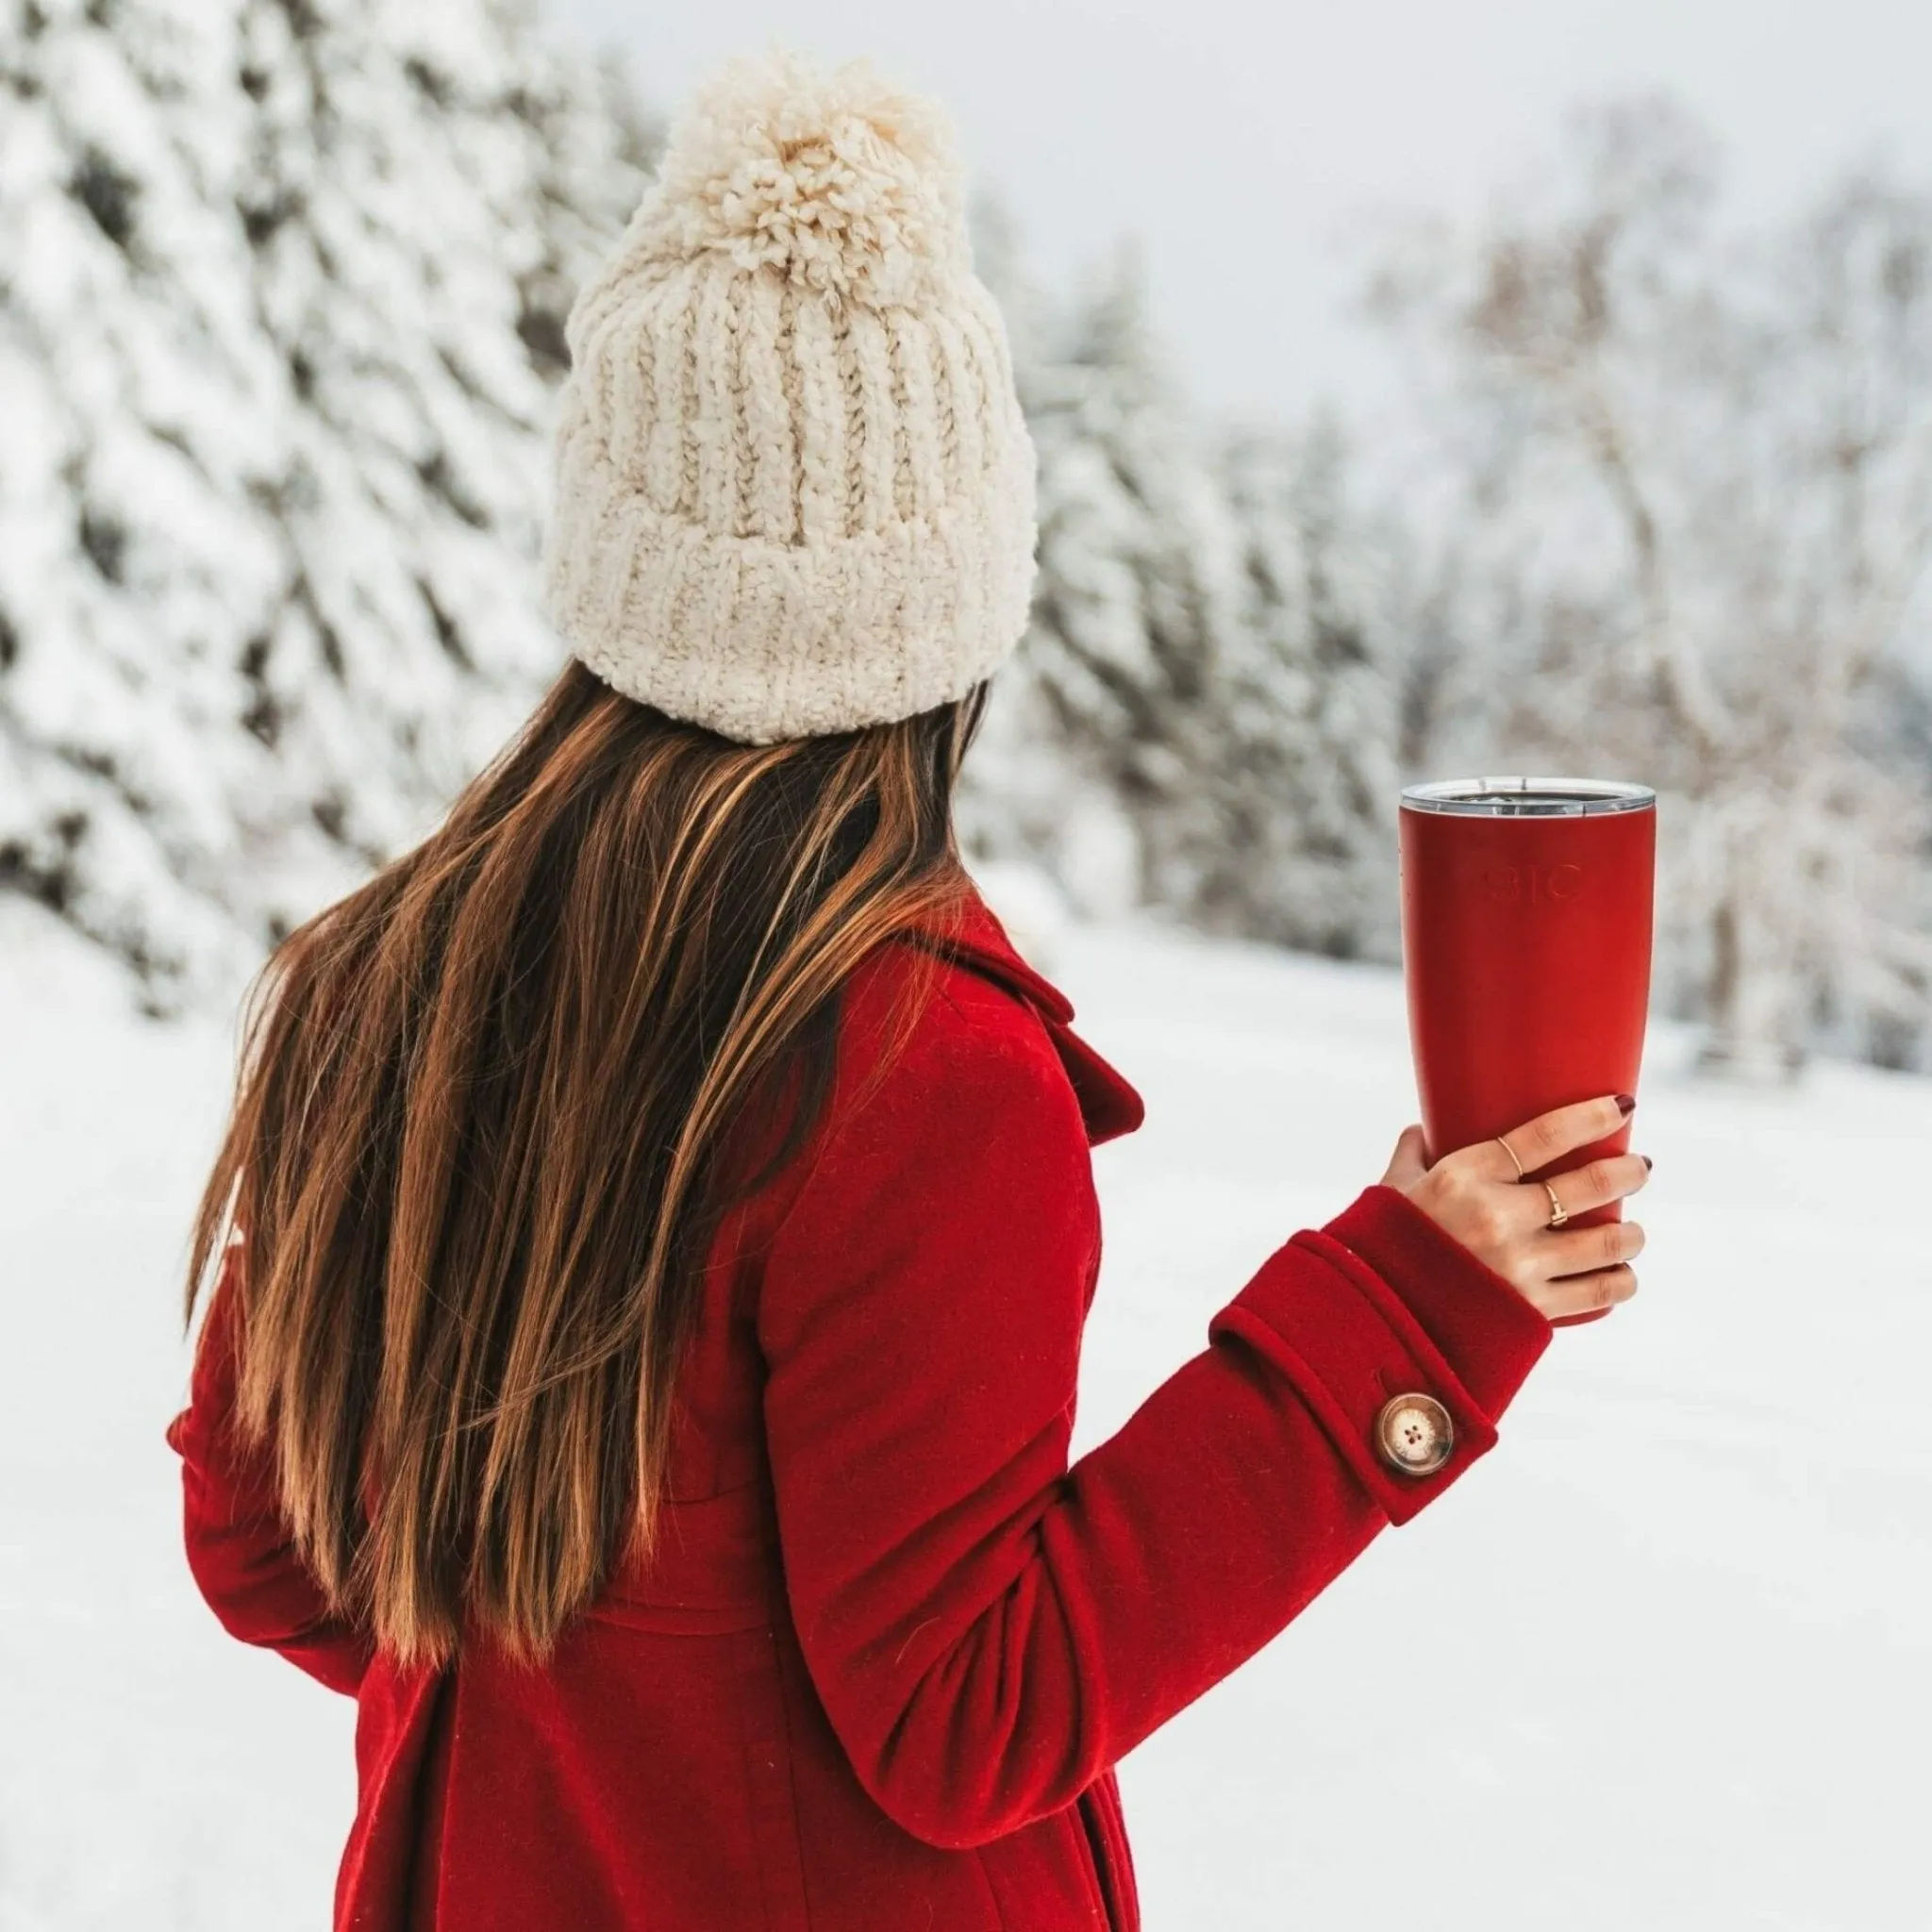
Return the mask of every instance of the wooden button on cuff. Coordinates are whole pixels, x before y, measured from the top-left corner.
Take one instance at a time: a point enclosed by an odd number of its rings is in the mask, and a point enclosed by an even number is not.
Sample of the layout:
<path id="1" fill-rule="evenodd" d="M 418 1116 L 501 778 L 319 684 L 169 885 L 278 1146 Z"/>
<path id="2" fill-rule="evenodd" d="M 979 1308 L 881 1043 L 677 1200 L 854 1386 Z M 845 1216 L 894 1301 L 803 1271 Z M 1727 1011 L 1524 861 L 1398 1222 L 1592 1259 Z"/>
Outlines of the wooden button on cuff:
<path id="1" fill-rule="evenodd" d="M 1377 1454 L 1388 1466 L 1404 1474 L 1418 1476 L 1432 1474 L 1445 1465 L 1453 1453 L 1455 1439 L 1453 1421 L 1445 1407 L 1432 1396 L 1418 1391 L 1395 1395 L 1379 1411 L 1374 1430 Z"/>

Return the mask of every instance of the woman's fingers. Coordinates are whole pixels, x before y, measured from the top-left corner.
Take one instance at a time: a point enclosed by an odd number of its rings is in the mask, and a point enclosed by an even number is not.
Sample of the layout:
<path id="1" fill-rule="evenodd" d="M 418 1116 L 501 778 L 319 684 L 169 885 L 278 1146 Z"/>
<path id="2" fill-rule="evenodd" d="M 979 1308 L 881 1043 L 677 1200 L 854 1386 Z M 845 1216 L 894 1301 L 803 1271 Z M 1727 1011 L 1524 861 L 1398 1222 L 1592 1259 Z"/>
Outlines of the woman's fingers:
<path id="1" fill-rule="evenodd" d="M 1507 1141 L 1526 1175 L 1567 1154 L 1616 1132 L 1625 1118 L 1614 1096 L 1607 1095 L 1549 1109 L 1497 1138 Z M 1509 1155 L 1492 1142 L 1488 1143 L 1498 1166 L 1509 1161 Z M 1513 1165 L 1507 1174 L 1498 1172 L 1496 1178 L 1515 1178 Z"/>
<path id="2" fill-rule="evenodd" d="M 1567 1216 L 1579 1217 L 1616 1202 L 1646 1185 L 1650 1171 L 1641 1155 L 1604 1155 L 1541 1183 L 1523 1184 L 1521 1175 L 1534 1174 L 1617 1132 L 1627 1117 L 1613 1094 L 1553 1108 L 1486 1142 L 1457 1150 L 1417 1174 L 1414 1164 L 1422 1153 L 1408 1143 L 1419 1128 L 1406 1128 L 1389 1174 L 1417 1206 L 1551 1319 L 1603 1309 L 1635 1295 L 1637 1281 L 1629 1260 L 1644 1247 L 1644 1232 L 1635 1222 L 1612 1221 L 1588 1226 L 1550 1228 L 1552 1191 Z"/>
<path id="3" fill-rule="evenodd" d="M 1628 1221 L 1611 1221 L 1582 1228 L 1551 1229 L 1540 1245 L 1541 1257 L 1554 1278 L 1611 1267 L 1632 1260 L 1643 1248 L 1646 1238 L 1641 1224 Z"/>
<path id="4" fill-rule="evenodd" d="M 1524 1291 L 1528 1299 L 1549 1319 L 1594 1311 L 1630 1299 L 1638 1291 L 1637 1277 L 1626 1262 L 1584 1274 L 1562 1277 L 1537 1283 Z"/>
<path id="5" fill-rule="evenodd" d="M 1628 1153 L 1599 1158 L 1575 1170 L 1522 1187 L 1526 1219 L 1545 1225 L 1551 1217 L 1550 1189 L 1568 1214 L 1577 1215 L 1625 1197 L 1646 1184 L 1650 1171 L 1640 1154 Z"/>

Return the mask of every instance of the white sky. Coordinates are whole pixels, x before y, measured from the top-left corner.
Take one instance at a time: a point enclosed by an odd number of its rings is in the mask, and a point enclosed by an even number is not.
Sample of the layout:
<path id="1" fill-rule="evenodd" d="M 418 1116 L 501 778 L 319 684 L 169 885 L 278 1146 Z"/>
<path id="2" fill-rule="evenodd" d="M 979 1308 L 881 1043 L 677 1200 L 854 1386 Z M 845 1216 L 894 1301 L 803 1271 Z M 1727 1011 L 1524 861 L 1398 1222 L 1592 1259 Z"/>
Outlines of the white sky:
<path id="1" fill-rule="evenodd" d="M 1023 222 L 1029 261 L 1050 287 L 1128 226 L 1146 236 L 1156 310 L 1195 394 L 1210 405 L 1293 413 L 1325 391 L 1366 402 L 1393 374 L 1385 351 L 1350 321 L 1347 237 L 1365 213 L 1396 206 L 1472 207 L 1534 160 L 1574 99 L 1626 87 L 1667 86 L 1706 117 L 1725 144 L 1739 210 L 1764 214 L 1810 192 L 1846 161 L 1885 153 L 1932 181 L 1932 121 L 1924 107 L 1932 58 L 1932 8 L 1923 0 L 728 0 L 647 8 L 631 0 L 547 0 L 558 22 L 627 45 L 653 102 L 670 108 L 723 57 L 779 38 L 829 58 L 870 53 L 888 73 L 947 100 L 974 174 L 999 182 Z"/>

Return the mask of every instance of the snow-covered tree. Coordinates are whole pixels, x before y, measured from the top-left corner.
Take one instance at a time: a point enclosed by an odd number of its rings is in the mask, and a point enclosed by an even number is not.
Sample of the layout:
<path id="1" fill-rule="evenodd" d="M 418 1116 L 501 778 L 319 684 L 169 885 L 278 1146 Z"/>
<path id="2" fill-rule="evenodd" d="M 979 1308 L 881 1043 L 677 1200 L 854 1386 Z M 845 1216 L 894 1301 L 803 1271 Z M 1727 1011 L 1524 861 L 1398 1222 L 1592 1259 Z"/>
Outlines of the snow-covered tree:
<path id="1" fill-rule="evenodd" d="M 1889 752 L 1874 719 L 1906 673 L 1900 652 L 1925 628 L 1926 565 L 1932 561 L 1932 196 L 1874 175 L 1844 183 L 1781 229 L 1748 237 L 1721 230 L 1708 138 L 1668 102 L 1612 103 L 1580 118 L 1568 149 L 1475 233 L 1444 227 L 1394 252 L 1381 288 L 1389 310 L 1418 325 L 1409 366 L 1436 352 L 1448 455 L 1461 491 L 1430 617 L 1465 645 L 1437 678 L 1434 708 L 1455 768 L 1607 771 L 1642 777 L 1660 791 L 1658 985 L 1664 1004 L 1708 1019 L 1706 1066 L 1790 1073 L 1821 1040 L 1932 1067 L 1932 925 L 1924 920 L 1932 773 Z"/>
<path id="2" fill-rule="evenodd" d="M 1220 435 L 1191 403 L 1150 323 L 1144 255 L 1132 238 L 1114 250 L 1092 285 L 1058 308 L 1025 275 L 1009 221 L 987 208 L 974 252 L 1008 317 L 1022 396 L 1040 459 L 1040 570 L 1030 632 L 996 685 L 962 818 L 979 850 L 1034 858 L 1090 908 L 1152 904 L 1196 924 L 1332 953 L 1394 958 L 1394 709 L 1368 554 L 1347 497 L 1339 438 L 1275 426 Z"/>
<path id="3" fill-rule="evenodd" d="M 258 728 L 305 779 L 306 808 L 358 870 L 419 835 L 454 791 L 513 726 L 562 655 L 532 595 L 530 562 L 540 542 L 554 343 L 529 301 L 555 267 L 553 159 L 544 134 L 582 139 L 588 117 L 568 118 L 518 8 L 464 0 L 395 8 L 372 0 L 242 0 L 241 85 L 256 105 L 241 216 L 250 242 L 258 315 L 289 376 L 288 451 L 272 505 L 286 545 L 286 589 L 273 623 L 244 643 Z M 277 883 L 304 905 L 314 888 L 284 870 Z"/>
<path id="4" fill-rule="evenodd" d="M 0 376 L 19 435 L 0 457 L 0 879 L 36 893 L 143 967 L 158 998 L 240 958 L 415 834 L 520 717 L 561 654 L 541 617 L 535 574 L 560 321 L 576 278 L 635 205 L 655 130 L 624 104 L 615 75 L 540 41 L 522 6 L 503 0 L 433 0 L 402 9 L 352 0 L 9 0 L 0 42 L 8 109 L 0 128 Z"/>
<path id="5" fill-rule="evenodd" d="M 1398 793 L 1396 692 L 1376 547 L 1350 498 L 1345 443 L 1338 424 L 1325 415 L 1299 433 L 1270 427 L 1237 429 L 1224 448 L 1223 473 L 1239 533 L 1245 601 L 1216 687 L 1211 734 L 1218 751 L 1209 780 L 1220 801 L 1218 842 L 1203 858 L 1197 912 L 1204 922 L 1331 956 L 1400 959 L 1396 852 Z"/>
<path id="6" fill-rule="evenodd" d="M 1144 265 L 1136 242 L 1119 246 L 1097 281 L 1058 330 L 1015 362 L 1040 465 L 1040 564 L 1030 632 L 998 684 L 987 728 L 988 751 L 1024 836 L 1089 903 L 1122 896 L 1181 908 L 1193 899 L 1204 811 L 1199 732 L 1224 637 L 1237 619 L 1234 527 L 1175 382 L 1147 323 Z M 1090 876 L 1108 824 L 1114 826 L 1105 889 Z"/>
<path id="7" fill-rule="evenodd" d="M 187 0 L 6 0 L 0 14 L 0 887 L 28 891 L 142 967 L 163 973 L 208 967 L 235 939 L 222 908 L 258 837 L 274 824 L 276 771 L 259 744 L 232 728 L 244 708 L 238 641 L 267 625 L 280 598 L 282 570 L 275 532 L 257 495 L 280 468 L 282 376 L 253 310 L 246 242 L 234 211 L 246 157 L 248 103 L 232 82 L 240 58 L 234 12 Z"/>
<path id="8" fill-rule="evenodd" d="M 1141 843 L 1135 817 L 1118 791 L 1105 749 L 1106 733 L 1063 703 L 1051 669 L 1058 640 L 1043 634 L 1039 616 L 1059 565 L 1058 541 L 1041 545 L 1033 625 L 1015 656 L 997 675 L 978 742 L 967 766 L 957 815 L 968 852 L 980 860 L 1023 860 L 1046 871 L 1075 904 L 1091 912 L 1115 913 L 1141 903 L 1144 887 Z M 982 191 L 972 206 L 974 269 L 997 298 L 1007 329 L 1020 397 L 1039 456 L 1041 523 L 1050 523 L 1075 435 L 1069 414 L 1062 339 L 1069 332 L 1061 291 L 1044 289 L 1031 273 L 1012 212 L 996 194 Z"/>

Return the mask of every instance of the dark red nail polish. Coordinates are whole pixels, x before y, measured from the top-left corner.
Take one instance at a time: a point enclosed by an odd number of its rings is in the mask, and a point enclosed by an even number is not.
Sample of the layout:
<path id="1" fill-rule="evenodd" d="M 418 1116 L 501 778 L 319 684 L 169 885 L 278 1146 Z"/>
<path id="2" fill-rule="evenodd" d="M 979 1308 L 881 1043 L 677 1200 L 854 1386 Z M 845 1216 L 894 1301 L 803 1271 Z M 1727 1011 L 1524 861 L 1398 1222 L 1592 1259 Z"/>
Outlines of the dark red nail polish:
<path id="1" fill-rule="evenodd" d="M 1624 1115 L 1628 1116 L 1634 1109 L 1636 1103 L 1634 1096 L 1626 1093 L 1620 1093 L 1615 1096 L 1616 1103 L 1620 1110 Z"/>
<path id="2" fill-rule="evenodd" d="M 1648 1171 L 1654 1167 L 1654 1163 L 1648 1155 L 1640 1156 Z"/>

